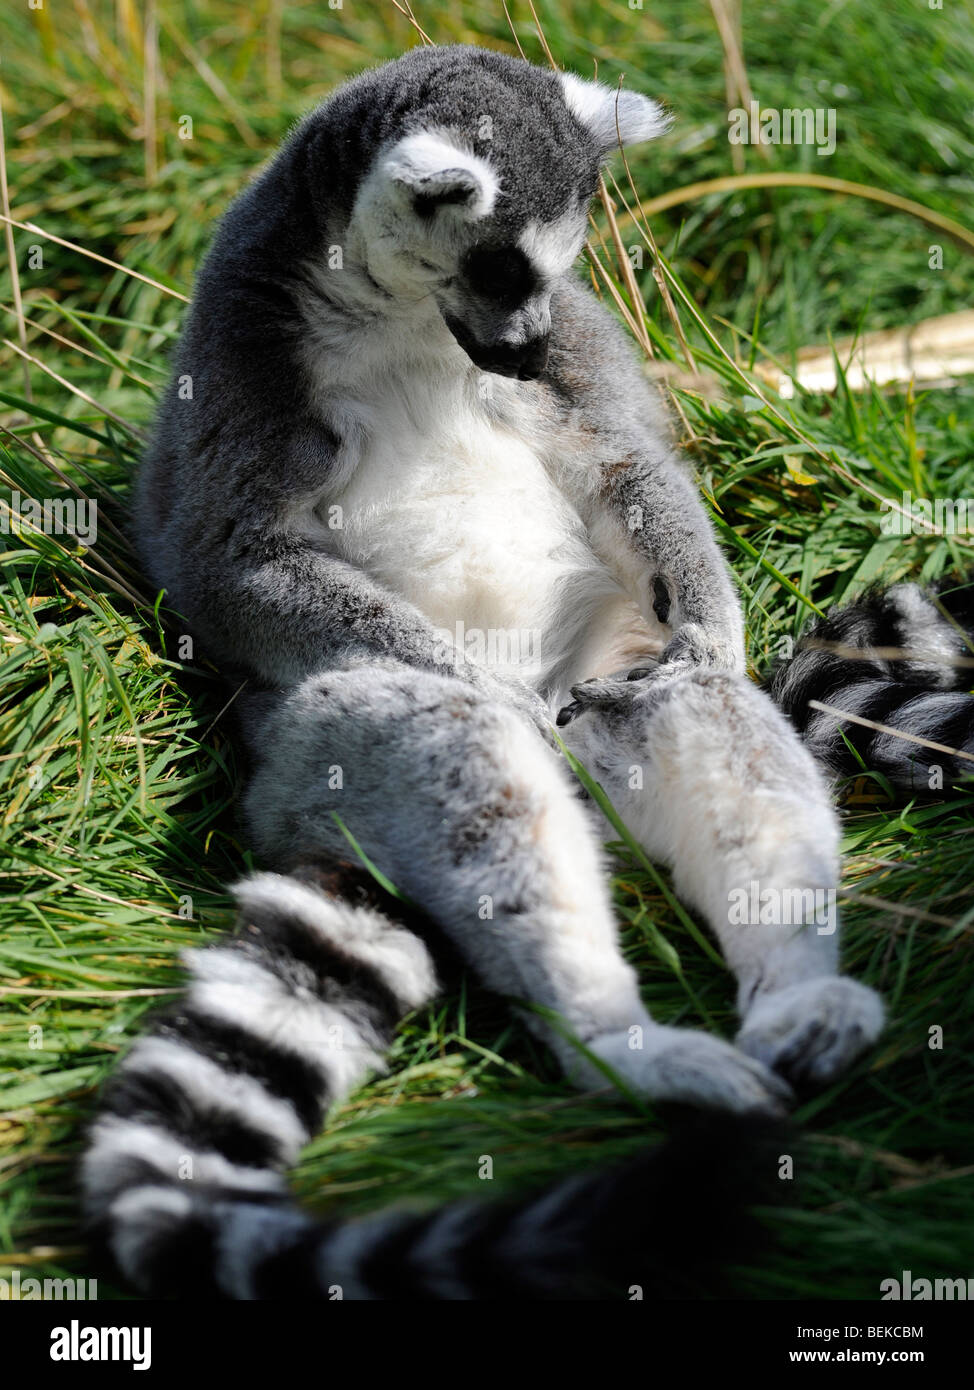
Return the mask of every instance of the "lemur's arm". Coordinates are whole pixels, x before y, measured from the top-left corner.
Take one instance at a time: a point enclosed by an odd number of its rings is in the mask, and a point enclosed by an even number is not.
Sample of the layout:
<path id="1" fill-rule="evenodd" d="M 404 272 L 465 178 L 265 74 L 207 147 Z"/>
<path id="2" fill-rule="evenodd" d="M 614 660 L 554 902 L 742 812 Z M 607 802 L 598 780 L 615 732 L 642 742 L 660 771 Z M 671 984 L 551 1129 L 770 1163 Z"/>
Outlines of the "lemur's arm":
<path id="1" fill-rule="evenodd" d="M 619 541 L 637 561 L 637 596 L 645 615 L 651 611 L 673 634 L 661 658 L 743 672 L 745 664 L 743 621 L 740 604 L 724 559 L 718 547 L 695 486 L 663 442 L 633 448 L 620 460 L 604 464 L 602 488 L 596 500 L 603 529 L 614 526 L 619 530 Z"/>
<path id="2" fill-rule="evenodd" d="M 348 563 L 314 549 L 303 537 L 283 531 L 252 535 L 214 555 L 200 573 L 190 613 L 195 628 L 219 660 L 248 669 L 268 683 L 287 687 L 318 671 L 363 658 L 395 660 L 445 674 L 474 675 L 439 638 L 432 625 L 412 605 L 388 591 Z"/>
<path id="3" fill-rule="evenodd" d="M 588 521 L 591 537 L 610 560 L 650 623 L 655 619 L 673 630 L 663 658 L 743 671 L 745 658 L 741 608 L 730 574 L 693 481 L 673 449 L 665 416 L 618 324 L 593 296 L 572 280 L 560 281 L 552 300 L 551 350 L 547 375 L 574 430 L 588 440 L 598 440 L 598 476 L 573 479 L 569 468 L 564 475 Z"/>

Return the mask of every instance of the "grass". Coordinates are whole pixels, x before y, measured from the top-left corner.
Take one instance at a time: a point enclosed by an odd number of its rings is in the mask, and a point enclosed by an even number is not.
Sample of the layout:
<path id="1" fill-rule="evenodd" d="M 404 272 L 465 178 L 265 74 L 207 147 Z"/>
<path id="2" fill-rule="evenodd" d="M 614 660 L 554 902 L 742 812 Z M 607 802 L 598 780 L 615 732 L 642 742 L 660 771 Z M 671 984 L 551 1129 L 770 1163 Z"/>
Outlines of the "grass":
<path id="1" fill-rule="evenodd" d="M 6 486 L 26 497 L 72 497 L 78 488 L 100 504 L 95 548 L 31 531 L 5 537 L 0 594 L 0 837 L 0 1273 L 85 1274 L 72 1174 L 95 1090 L 153 1002 L 178 987 L 177 949 L 226 928 L 232 918 L 225 889 L 250 863 L 234 809 L 241 773 L 221 717 L 225 697 L 213 671 L 183 659 L 125 544 L 126 494 L 193 274 L 215 218 L 300 113 L 342 78 L 418 40 L 394 4 L 159 3 L 159 59 L 146 63 L 141 6 L 78 2 L 71 13 L 19 8 L 6 17 L 2 77 L 11 214 L 148 278 L 141 280 L 29 230 L 13 229 L 29 374 L 23 372 L 15 289 L 4 267 L 0 462 Z M 974 382 L 937 392 L 775 396 L 757 385 L 752 362 L 767 354 L 788 365 L 802 345 L 967 307 L 974 293 L 974 256 L 915 217 L 819 188 L 744 189 L 684 202 L 651 219 L 659 262 L 618 206 L 622 244 L 646 253 L 627 284 L 602 214 L 604 286 L 662 362 L 686 368 L 680 332 L 706 381 L 674 387 L 674 399 L 747 606 L 749 653 L 761 671 L 810 616 L 877 580 L 966 574 L 971 538 L 880 535 L 879 497 L 974 497 Z M 797 1158 L 796 1204 L 779 1216 L 775 1255 L 737 1279 L 742 1297 L 876 1298 L 880 1279 L 900 1274 L 965 1277 L 972 1272 L 972 846 L 974 794 L 960 786 L 929 805 L 899 806 L 866 774 L 845 791 L 845 966 L 887 994 L 892 1022 L 877 1050 L 796 1116 L 808 1135 Z M 395 1200 L 430 1201 L 524 1185 L 631 1153 L 663 1128 L 625 1103 L 570 1093 L 547 1055 L 501 1005 L 461 981 L 446 999 L 403 1023 L 387 1075 L 362 1088 L 304 1153 L 294 1182 L 304 1201 L 357 1214 Z M 744 14 L 744 53 L 750 85 L 764 106 L 835 106 L 839 141 L 830 160 L 805 147 L 739 150 L 743 172 L 825 173 L 905 197 L 958 222 L 971 198 L 974 23 L 961 7 L 781 3 Z M 724 55 L 710 4 L 662 0 L 639 11 L 612 0 L 537 1 L 538 18 L 560 63 L 663 96 L 678 115 L 673 135 L 631 159 L 633 181 L 644 201 L 736 171 L 726 133 Z M 659 875 L 618 846 L 615 889 L 627 955 L 639 969 L 648 1006 L 662 1020 L 732 1030 L 732 985 Z M 501 5 L 416 0 L 417 19 L 436 41 L 478 41 L 516 51 Z M 513 0 L 514 29 L 529 56 L 544 61 L 527 4 Z M 677 310 L 680 334 L 656 284 L 654 263 Z M 483 1154 L 494 1158 L 490 1187 L 477 1177 Z M 943 270 L 929 269 L 931 243 L 943 244 Z"/>

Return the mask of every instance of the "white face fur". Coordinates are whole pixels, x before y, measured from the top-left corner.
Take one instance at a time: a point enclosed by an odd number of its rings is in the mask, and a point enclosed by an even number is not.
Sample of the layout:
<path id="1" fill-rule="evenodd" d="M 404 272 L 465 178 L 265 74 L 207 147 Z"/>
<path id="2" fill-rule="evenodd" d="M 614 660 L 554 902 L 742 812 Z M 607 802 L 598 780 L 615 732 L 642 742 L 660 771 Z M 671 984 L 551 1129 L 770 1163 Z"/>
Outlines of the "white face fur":
<path id="1" fill-rule="evenodd" d="M 348 243 L 362 270 L 399 311 L 434 300 L 452 334 L 481 369 L 508 375 L 535 376 L 544 365 L 552 286 L 570 267 L 582 249 L 586 232 L 587 190 L 550 221 L 528 223 L 512 244 L 500 245 L 490 235 L 490 217 L 503 193 L 503 177 L 489 160 L 475 154 L 460 134 L 447 128 L 414 131 L 384 150 L 358 193 Z M 634 92 L 613 90 L 570 74 L 561 74 L 562 91 L 568 108 L 593 139 L 601 157 L 618 145 L 649 140 L 664 131 L 668 120 L 657 103 Z"/>

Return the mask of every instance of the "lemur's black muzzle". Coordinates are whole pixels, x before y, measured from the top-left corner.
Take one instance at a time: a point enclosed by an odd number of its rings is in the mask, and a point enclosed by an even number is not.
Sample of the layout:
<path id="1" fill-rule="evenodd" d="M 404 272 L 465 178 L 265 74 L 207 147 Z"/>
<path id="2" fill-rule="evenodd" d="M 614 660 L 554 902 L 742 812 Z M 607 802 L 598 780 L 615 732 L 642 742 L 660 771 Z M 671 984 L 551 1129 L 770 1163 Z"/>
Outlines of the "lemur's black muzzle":
<path id="1" fill-rule="evenodd" d="M 475 365 L 482 371 L 526 381 L 539 379 L 547 365 L 549 346 L 549 334 L 547 333 L 516 346 L 503 343 L 481 343 L 474 338 L 460 321 L 450 316 L 444 315 L 447 326 L 460 346 Z"/>
<path id="2" fill-rule="evenodd" d="M 549 336 L 546 332 L 543 336 L 533 340 L 525 346 L 517 373 L 518 379 L 523 380 L 536 380 L 543 374 L 547 364 L 549 352 Z"/>

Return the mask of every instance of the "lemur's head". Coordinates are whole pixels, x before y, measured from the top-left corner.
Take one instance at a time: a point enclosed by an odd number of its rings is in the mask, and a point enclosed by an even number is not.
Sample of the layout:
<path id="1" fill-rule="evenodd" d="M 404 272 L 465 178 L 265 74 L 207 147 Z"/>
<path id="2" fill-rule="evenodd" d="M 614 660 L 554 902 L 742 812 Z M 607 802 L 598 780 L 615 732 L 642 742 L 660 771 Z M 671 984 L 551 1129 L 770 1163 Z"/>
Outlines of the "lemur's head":
<path id="1" fill-rule="evenodd" d="M 369 274 L 384 291 L 409 302 L 433 299 L 451 333 L 473 362 L 483 370 L 530 380 L 542 374 L 547 358 L 552 287 L 578 257 L 586 236 L 588 205 L 597 188 L 599 166 L 615 148 L 654 138 L 666 128 L 667 119 L 658 103 L 631 91 L 617 90 L 566 73 L 558 74 L 484 50 L 450 47 L 408 55 L 412 67 L 421 67 L 422 83 L 411 70 L 410 78 L 423 92 L 412 111 L 404 99 L 393 135 L 382 142 L 371 171 L 358 190 L 353 219 L 361 234 Z"/>

